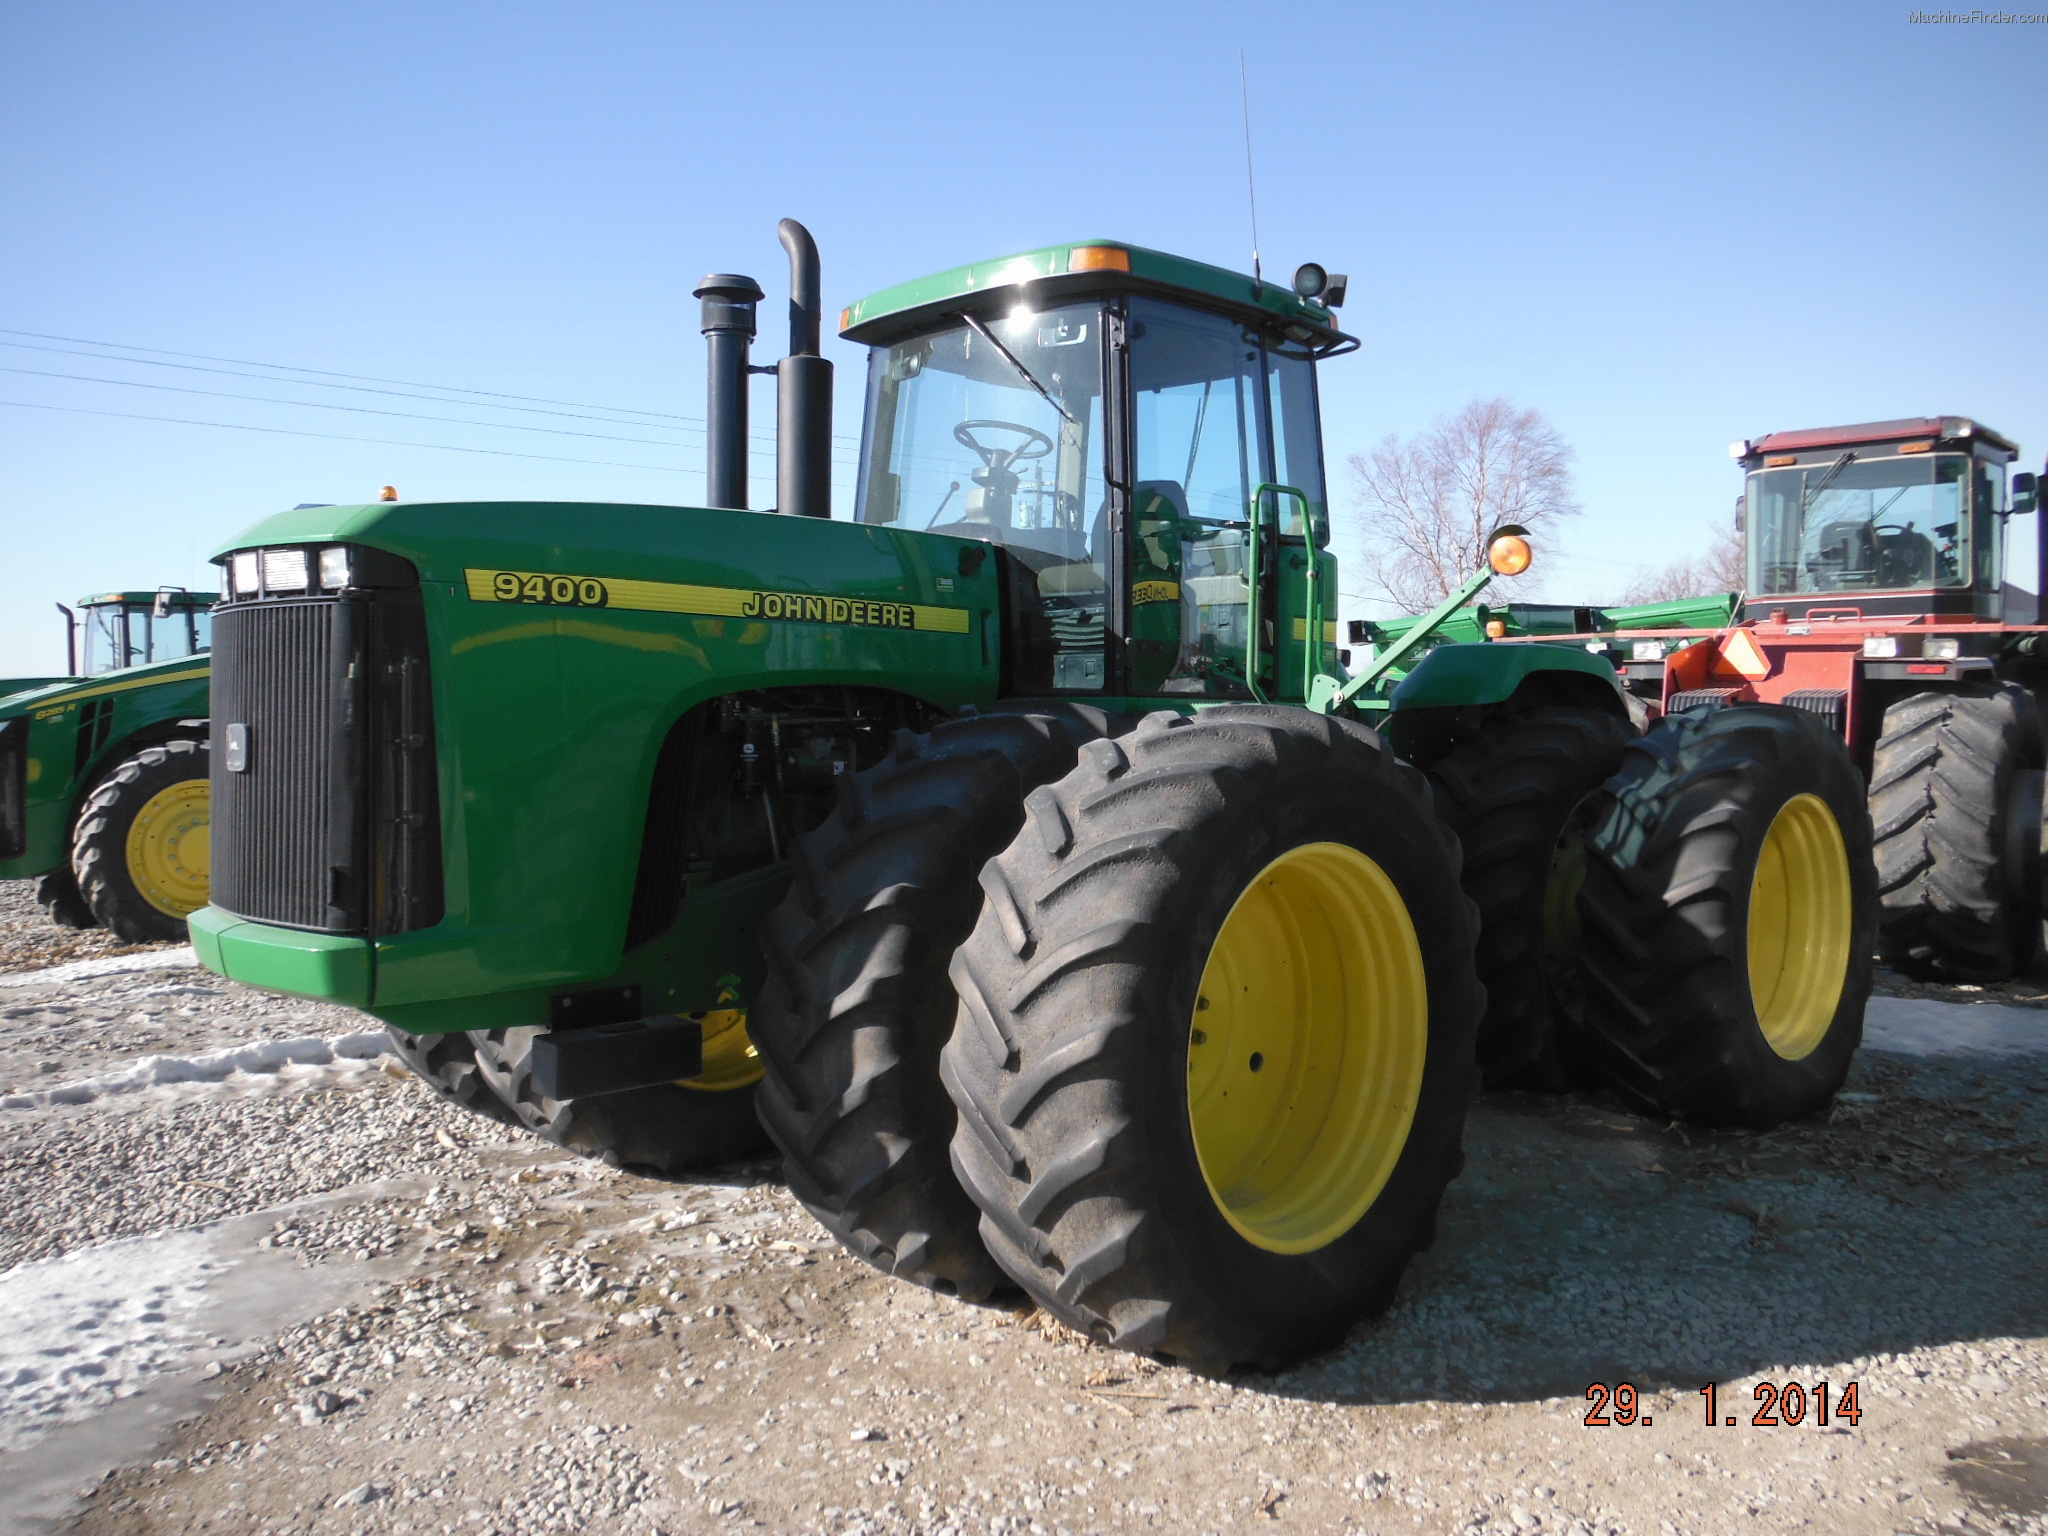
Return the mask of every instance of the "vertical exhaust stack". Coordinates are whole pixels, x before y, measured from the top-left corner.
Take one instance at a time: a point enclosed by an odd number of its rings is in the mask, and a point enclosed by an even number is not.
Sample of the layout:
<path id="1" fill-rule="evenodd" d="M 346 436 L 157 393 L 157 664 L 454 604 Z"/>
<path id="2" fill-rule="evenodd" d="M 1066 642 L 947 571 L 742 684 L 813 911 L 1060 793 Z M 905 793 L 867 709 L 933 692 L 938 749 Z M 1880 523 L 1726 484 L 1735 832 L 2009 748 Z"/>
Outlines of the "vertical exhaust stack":
<path id="1" fill-rule="evenodd" d="M 748 386 L 750 345 L 756 331 L 755 306 L 765 296 L 760 285 L 750 277 L 734 274 L 708 275 L 692 293 L 702 301 L 701 330 L 707 341 L 708 361 L 707 402 L 707 505 L 716 508 L 746 509 L 748 493 Z"/>
<path id="2" fill-rule="evenodd" d="M 778 235 L 791 260 L 790 354 L 778 363 L 777 506 L 781 513 L 826 518 L 830 517 L 831 477 L 831 428 L 833 365 L 819 354 L 823 314 L 819 258 L 813 238 L 800 222 L 785 218 L 778 224 Z"/>

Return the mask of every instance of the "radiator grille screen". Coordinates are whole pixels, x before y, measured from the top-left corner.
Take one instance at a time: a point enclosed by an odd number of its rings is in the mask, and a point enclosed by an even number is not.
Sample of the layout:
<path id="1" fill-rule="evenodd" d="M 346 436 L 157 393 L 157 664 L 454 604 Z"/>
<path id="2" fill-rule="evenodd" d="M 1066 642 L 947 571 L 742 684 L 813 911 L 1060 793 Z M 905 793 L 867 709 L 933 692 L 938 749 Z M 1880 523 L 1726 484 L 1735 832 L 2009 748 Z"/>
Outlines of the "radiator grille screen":
<path id="1" fill-rule="evenodd" d="M 242 771 L 230 771 L 225 743 L 217 739 L 212 757 L 212 904 L 253 920 L 321 930 L 342 928 L 347 916 L 333 911 L 333 838 L 337 805 L 337 635 L 342 604 L 333 600 L 225 605 L 214 613 L 211 716 L 217 738 L 232 725 L 243 732 Z"/>

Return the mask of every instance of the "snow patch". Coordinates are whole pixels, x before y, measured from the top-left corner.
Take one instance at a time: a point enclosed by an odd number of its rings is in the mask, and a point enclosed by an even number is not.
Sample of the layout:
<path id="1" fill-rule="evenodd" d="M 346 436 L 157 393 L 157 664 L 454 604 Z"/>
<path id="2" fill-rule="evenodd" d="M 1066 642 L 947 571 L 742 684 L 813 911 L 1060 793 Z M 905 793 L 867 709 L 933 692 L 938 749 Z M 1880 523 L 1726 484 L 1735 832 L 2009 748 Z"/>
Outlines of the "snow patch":
<path id="1" fill-rule="evenodd" d="M 108 1243 L 55 1258 L 24 1264 L 0 1275 L 0 1315 L 8 1320 L 0 1336 L 0 1450 L 16 1451 L 64 1423 L 92 1416 L 118 1399 L 132 1396 L 151 1378 L 186 1361 L 198 1341 L 187 1320 L 205 1304 L 206 1287 L 233 1264 L 217 1256 L 214 1234 L 188 1230 Z"/>
<path id="2" fill-rule="evenodd" d="M 280 1076 L 290 1067 L 361 1069 L 393 1051 L 388 1036 L 382 1031 L 362 1031 L 329 1038 L 308 1036 L 285 1040 L 261 1041 L 192 1057 L 148 1055 L 117 1071 L 46 1088 L 0 1096 L 0 1109 L 17 1110 L 89 1103 L 100 1098 L 179 1084 L 226 1084 L 238 1074 Z"/>
<path id="3" fill-rule="evenodd" d="M 199 963 L 194 950 L 187 946 L 178 949 L 99 958 L 0 976 L 0 987 L 17 987 L 64 983 L 72 980 L 135 972 L 197 968 Z"/>
<path id="4" fill-rule="evenodd" d="M 1870 1049 L 1904 1055 L 1935 1056 L 1963 1053 L 2002 1056 L 2048 1054 L 2048 1010 L 1993 1004 L 1960 1004 L 1921 999 L 1874 997 L 1867 1003 L 1863 1044 Z"/>

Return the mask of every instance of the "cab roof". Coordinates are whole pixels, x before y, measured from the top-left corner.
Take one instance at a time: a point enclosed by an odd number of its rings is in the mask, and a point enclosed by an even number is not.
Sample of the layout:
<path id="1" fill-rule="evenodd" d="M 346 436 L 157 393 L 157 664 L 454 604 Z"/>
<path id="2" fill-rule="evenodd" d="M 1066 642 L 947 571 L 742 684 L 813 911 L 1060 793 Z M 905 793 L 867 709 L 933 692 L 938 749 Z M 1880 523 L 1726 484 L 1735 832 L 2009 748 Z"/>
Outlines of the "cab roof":
<path id="1" fill-rule="evenodd" d="M 78 600 L 78 607 L 88 607 L 118 604 L 153 605 L 161 596 L 166 597 L 171 607 L 211 607 L 219 602 L 219 592 L 172 591 L 167 594 L 152 590 L 103 593 L 85 596 Z"/>
<path id="2" fill-rule="evenodd" d="M 1786 432 L 1773 433 L 1746 444 L 1749 456 L 1915 439 L 1959 440 L 1980 439 L 2016 458 L 2019 448 L 2010 439 L 1966 417 L 1951 415 L 1901 419 Z"/>
<path id="3" fill-rule="evenodd" d="M 1050 246 L 963 266 L 881 290 L 845 308 L 840 316 L 840 335 L 860 344 L 886 344 L 918 330 L 934 318 L 964 308 L 963 299 L 1014 292 L 1036 305 L 1049 305 L 1079 293 L 1109 290 L 1144 292 L 1235 312 L 1243 318 L 1276 327 L 1320 352 L 1351 349 L 1357 342 L 1337 328 L 1332 310 L 1281 285 L 1259 282 L 1246 275 L 1120 241 L 1100 239 Z"/>

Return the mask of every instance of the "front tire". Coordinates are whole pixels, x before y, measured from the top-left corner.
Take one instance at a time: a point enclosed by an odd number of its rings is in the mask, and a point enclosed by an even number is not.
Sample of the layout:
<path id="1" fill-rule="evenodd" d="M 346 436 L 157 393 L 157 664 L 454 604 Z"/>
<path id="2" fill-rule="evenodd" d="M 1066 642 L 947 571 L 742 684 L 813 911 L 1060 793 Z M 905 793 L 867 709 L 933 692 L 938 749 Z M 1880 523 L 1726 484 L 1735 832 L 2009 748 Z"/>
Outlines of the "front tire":
<path id="1" fill-rule="evenodd" d="M 1886 963 L 1921 977 L 1983 983 L 2009 979 L 2031 959 L 2041 901 L 2029 878 L 2032 862 L 2020 840 L 2038 836 L 2040 788 L 2037 776 L 2028 799 L 2024 777 L 2043 768 L 2044 726 L 2032 694 L 2008 683 L 1983 694 L 1922 693 L 1887 707 L 1874 756 L 1869 794 L 1881 906 L 1879 937 Z"/>
<path id="2" fill-rule="evenodd" d="M 1778 706 L 1742 706 L 1670 716 L 1629 748 L 1594 836 L 1580 906 L 1588 1003 L 1582 1040 L 1616 1091 L 1643 1111 L 1708 1124 L 1768 1129 L 1823 1106 L 1841 1085 L 1859 1042 L 1871 979 L 1877 903 L 1870 820 L 1860 776 L 1842 741 L 1812 713 Z"/>
<path id="3" fill-rule="evenodd" d="M 757 1155 L 769 1145 L 756 1115 L 754 1086 L 761 1074 L 739 1010 L 708 1014 L 704 1021 L 705 1076 L 688 1084 L 666 1083 L 584 1098 L 557 1099 L 543 1093 L 532 1077 L 532 1041 L 542 1030 L 532 1027 L 469 1032 L 478 1073 L 519 1124 L 550 1142 L 614 1166 L 674 1176 L 690 1169 L 740 1161 Z"/>
<path id="4" fill-rule="evenodd" d="M 763 937 L 770 969 L 755 1012 L 757 1041 L 768 1070 L 758 1096 L 762 1122 L 783 1152 L 787 1183 L 813 1216 L 851 1252 L 887 1274 L 979 1301 L 1004 1280 L 977 1233 L 978 1213 L 953 1176 L 948 1153 L 957 1115 L 939 1079 L 938 1060 L 958 1006 L 946 968 L 981 907 L 981 867 L 1010 843 L 1023 819 L 1025 794 L 1073 769 L 1081 743 L 1113 734 L 1124 721 L 1097 709 L 1051 704 L 946 721 L 924 737 L 902 730 L 889 759 L 844 781 L 836 813 L 797 845 L 791 892 L 770 918 Z"/>
<path id="5" fill-rule="evenodd" d="M 465 1032 L 416 1035 L 390 1025 L 385 1032 L 397 1057 L 439 1096 L 456 1105 L 510 1125 L 518 1123 L 509 1106 L 495 1094 L 479 1070 L 473 1042 Z"/>
<path id="6" fill-rule="evenodd" d="M 1274 1369 L 1336 1340 L 1354 1320 L 1388 1305 L 1408 1260 L 1431 1240 L 1442 1191 L 1459 1167 L 1481 994 L 1472 972 L 1477 916 L 1458 884 L 1457 842 L 1433 815 L 1427 783 L 1363 726 L 1294 709 L 1226 705 L 1192 717 L 1156 713 L 1121 740 L 1090 743 L 1073 773 L 1030 796 L 1024 830 L 982 876 L 988 899 L 951 969 L 961 1008 L 941 1066 L 959 1113 L 953 1166 L 982 1213 L 981 1234 L 998 1263 L 1049 1313 L 1102 1341 L 1216 1371 L 1239 1363 Z"/>
<path id="7" fill-rule="evenodd" d="M 210 880 L 208 742 L 183 739 L 147 748 L 117 766 L 95 789 L 80 812 L 72 839 L 72 870 L 86 903 L 98 921 L 125 942 L 140 944 L 185 939 L 187 915 L 207 903 Z"/>

